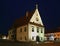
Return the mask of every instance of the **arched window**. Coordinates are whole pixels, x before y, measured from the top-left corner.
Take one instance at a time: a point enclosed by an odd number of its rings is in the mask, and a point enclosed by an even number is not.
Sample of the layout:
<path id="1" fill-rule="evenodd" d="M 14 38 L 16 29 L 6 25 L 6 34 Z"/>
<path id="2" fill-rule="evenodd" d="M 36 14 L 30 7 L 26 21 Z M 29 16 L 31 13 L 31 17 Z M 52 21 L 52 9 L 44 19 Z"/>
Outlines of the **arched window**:
<path id="1" fill-rule="evenodd" d="M 36 36 L 36 41 L 40 42 L 38 41 L 40 41 L 39 36 Z"/>
<path id="2" fill-rule="evenodd" d="M 39 27 L 37 27 L 37 33 L 39 33 Z"/>
<path id="3" fill-rule="evenodd" d="M 32 25 L 32 32 L 34 32 L 34 27 Z"/>
<path id="4" fill-rule="evenodd" d="M 43 33 L 43 28 L 41 28 L 41 33 Z"/>

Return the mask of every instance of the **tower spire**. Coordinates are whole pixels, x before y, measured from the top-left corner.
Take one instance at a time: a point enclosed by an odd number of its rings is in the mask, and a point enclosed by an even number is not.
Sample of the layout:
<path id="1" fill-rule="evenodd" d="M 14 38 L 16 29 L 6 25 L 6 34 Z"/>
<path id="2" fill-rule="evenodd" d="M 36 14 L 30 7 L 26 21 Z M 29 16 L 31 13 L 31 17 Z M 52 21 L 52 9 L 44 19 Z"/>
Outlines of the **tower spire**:
<path id="1" fill-rule="evenodd" d="M 36 9 L 38 9 L 38 4 L 36 4 Z"/>

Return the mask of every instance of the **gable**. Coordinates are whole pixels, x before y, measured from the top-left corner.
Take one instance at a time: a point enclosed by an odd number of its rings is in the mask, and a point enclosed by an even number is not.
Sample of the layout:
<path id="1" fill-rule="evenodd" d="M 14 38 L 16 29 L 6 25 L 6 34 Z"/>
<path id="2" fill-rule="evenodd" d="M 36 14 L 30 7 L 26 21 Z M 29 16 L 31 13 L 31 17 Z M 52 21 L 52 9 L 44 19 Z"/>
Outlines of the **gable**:
<path id="1" fill-rule="evenodd" d="M 37 9 L 31 12 L 26 11 L 28 12 L 26 12 L 25 16 L 22 17 L 18 19 L 16 19 L 16 22 L 15 20 L 12 26 L 12 28 L 16 28 L 17 27 L 26 25 L 30 22 L 34 22 L 34 24 L 41 24 L 39 25 L 44 26 L 41 19 L 39 12 L 37 7 L 35 8 Z"/>
<path id="2" fill-rule="evenodd" d="M 41 24 L 43 27 L 43 24 L 39 13 L 38 9 L 36 9 L 30 20 L 30 22 L 35 22 L 33 23 Z"/>

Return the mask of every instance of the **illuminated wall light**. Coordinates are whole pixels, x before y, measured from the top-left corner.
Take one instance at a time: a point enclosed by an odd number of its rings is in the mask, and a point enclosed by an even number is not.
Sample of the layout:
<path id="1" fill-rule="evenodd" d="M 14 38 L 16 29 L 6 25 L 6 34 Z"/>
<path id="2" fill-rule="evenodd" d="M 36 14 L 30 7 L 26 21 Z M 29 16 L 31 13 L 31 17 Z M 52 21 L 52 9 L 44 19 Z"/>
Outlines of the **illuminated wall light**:
<path id="1" fill-rule="evenodd" d="M 4 37 L 1 38 L 3 39 L 7 39 L 5 35 Z"/>

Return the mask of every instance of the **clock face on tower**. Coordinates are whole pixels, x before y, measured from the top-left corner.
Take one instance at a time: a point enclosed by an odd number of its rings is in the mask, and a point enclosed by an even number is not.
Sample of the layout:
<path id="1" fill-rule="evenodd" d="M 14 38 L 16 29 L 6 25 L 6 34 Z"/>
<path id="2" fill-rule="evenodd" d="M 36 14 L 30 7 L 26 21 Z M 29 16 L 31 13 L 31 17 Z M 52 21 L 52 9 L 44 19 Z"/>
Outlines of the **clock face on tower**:
<path id="1" fill-rule="evenodd" d="M 36 14 L 36 21 L 39 21 L 38 14 Z"/>
<path id="2" fill-rule="evenodd" d="M 36 21 L 39 21 L 38 17 L 36 17 Z"/>

